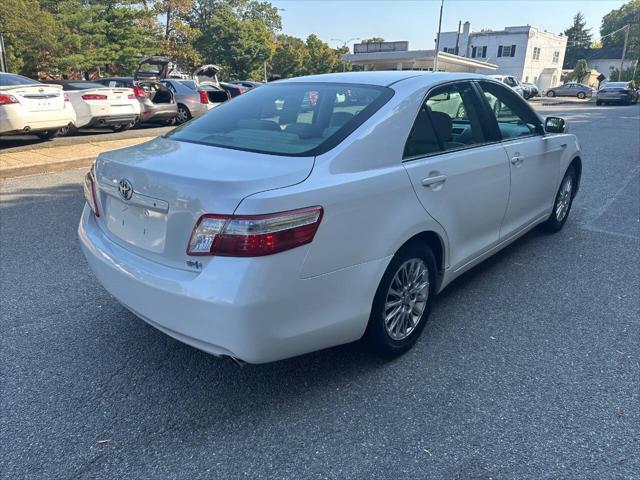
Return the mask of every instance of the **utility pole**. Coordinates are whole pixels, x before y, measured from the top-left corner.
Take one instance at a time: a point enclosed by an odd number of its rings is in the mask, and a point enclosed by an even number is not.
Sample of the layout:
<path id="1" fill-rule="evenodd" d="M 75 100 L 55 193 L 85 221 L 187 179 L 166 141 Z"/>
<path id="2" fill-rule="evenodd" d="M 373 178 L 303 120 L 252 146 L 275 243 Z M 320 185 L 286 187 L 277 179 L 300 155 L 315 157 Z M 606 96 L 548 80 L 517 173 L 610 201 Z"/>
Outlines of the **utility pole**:
<path id="1" fill-rule="evenodd" d="M 8 65 L 5 47 L 3 34 L 4 33 L 0 32 L 0 72 L 8 72 Z"/>
<path id="2" fill-rule="evenodd" d="M 624 59 L 626 52 L 630 27 L 630 25 L 627 25 L 623 28 L 627 29 L 625 31 L 625 38 L 622 53 L 619 75 L 618 81 L 623 81 L 622 77 L 623 75 L 623 71 Z"/>
<path id="3" fill-rule="evenodd" d="M 440 40 L 441 30 L 441 26 L 444 0 L 442 0 L 441 3 L 439 19 L 438 32 L 436 40 L 436 45 L 434 61 L 434 66 L 433 68 L 434 72 L 438 72 L 438 59 Z"/>

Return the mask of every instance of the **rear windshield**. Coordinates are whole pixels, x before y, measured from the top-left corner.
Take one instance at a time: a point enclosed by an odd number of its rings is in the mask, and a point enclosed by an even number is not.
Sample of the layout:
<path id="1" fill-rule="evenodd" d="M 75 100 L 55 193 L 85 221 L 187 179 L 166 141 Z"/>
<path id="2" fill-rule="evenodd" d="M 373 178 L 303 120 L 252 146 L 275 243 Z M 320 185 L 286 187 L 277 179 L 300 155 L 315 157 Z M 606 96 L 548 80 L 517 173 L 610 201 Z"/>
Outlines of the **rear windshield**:
<path id="1" fill-rule="evenodd" d="M 605 87 L 602 88 L 624 88 L 629 87 L 629 83 L 627 82 L 610 82 L 603 86 Z"/>
<path id="2" fill-rule="evenodd" d="M 8 86 L 25 85 L 38 84 L 41 83 L 29 78 L 18 75 L 12 74 L 0 74 L 0 86 Z"/>
<path id="3" fill-rule="evenodd" d="M 71 82 L 66 84 L 65 85 L 65 89 L 71 90 L 72 89 L 84 89 L 103 88 L 106 86 L 105 85 L 97 83 L 85 82 L 79 82 L 75 83 Z"/>
<path id="4" fill-rule="evenodd" d="M 207 114 L 180 127 L 167 134 L 171 139 L 234 149 L 292 156 L 317 155 L 329 150 L 339 143 L 391 98 L 393 91 L 389 88 L 366 85 L 321 83 L 272 83 L 258 89 L 254 89 L 212 110 Z"/>

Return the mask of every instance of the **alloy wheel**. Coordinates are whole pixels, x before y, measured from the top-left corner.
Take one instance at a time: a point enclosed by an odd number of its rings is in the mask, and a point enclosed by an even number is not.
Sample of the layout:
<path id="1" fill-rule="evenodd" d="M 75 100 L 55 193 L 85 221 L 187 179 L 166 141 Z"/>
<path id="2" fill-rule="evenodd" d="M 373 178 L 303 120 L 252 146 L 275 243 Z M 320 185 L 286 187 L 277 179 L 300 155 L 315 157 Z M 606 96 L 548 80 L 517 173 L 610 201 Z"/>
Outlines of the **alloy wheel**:
<path id="1" fill-rule="evenodd" d="M 573 184 L 572 177 L 568 175 L 564 180 L 560 190 L 558 194 L 558 200 L 556 206 L 555 212 L 556 218 L 558 222 L 562 222 L 567 214 L 568 212 L 571 201 Z"/>
<path id="2" fill-rule="evenodd" d="M 387 292 L 384 309 L 384 324 L 386 332 L 390 338 L 396 341 L 401 341 L 409 337 L 419 324 L 426 307 L 429 294 L 429 273 L 426 263 L 420 258 L 412 258 L 401 265 L 395 274 Z"/>
<path id="3" fill-rule="evenodd" d="M 178 124 L 181 124 L 189 120 L 189 113 L 185 108 L 181 107 L 179 107 L 178 112 L 176 118 Z"/>

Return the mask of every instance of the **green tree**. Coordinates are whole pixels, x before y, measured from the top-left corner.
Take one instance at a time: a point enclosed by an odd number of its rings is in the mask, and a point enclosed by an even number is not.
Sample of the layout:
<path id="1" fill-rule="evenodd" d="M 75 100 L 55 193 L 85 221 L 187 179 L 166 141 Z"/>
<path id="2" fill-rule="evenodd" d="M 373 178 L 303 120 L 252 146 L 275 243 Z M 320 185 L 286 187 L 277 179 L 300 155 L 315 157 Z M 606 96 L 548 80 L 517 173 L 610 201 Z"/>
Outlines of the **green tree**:
<path id="1" fill-rule="evenodd" d="M 302 40 L 296 37 L 285 35 L 279 35 L 277 38 L 277 44 L 274 55 L 271 61 L 271 73 L 282 78 L 288 78 L 305 74 L 305 63 L 308 52 L 306 45 Z"/>
<path id="2" fill-rule="evenodd" d="M 624 43 L 625 30 L 623 30 L 611 35 L 615 31 L 619 30 L 624 26 L 629 25 L 629 30 L 627 48 L 625 59 L 630 60 L 640 60 L 640 0 L 632 0 L 617 9 L 614 9 L 603 17 L 600 29 L 603 47 L 622 47 Z"/>
<path id="3" fill-rule="evenodd" d="M 192 0 L 192 5 L 186 17 L 190 25 L 201 30 L 204 30 L 212 18 L 224 10 L 229 10 L 240 20 L 262 21 L 268 29 L 274 33 L 282 29 L 282 21 L 277 8 L 267 1 L 249 0 Z"/>
<path id="4" fill-rule="evenodd" d="M 271 60 L 275 47 L 272 33 L 262 21 L 250 20 L 241 21 L 231 9 L 224 9 L 211 19 L 194 45 L 207 63 L 214 63 L 224 66 L 222 76 L 227 78 L 252 79 L 261 79 L 264 63 Z"/>
<path id="5" fill-rule="evenodd" d="M 592 39 L 591 29 L 587 29 L 585 18 L 582 12 L 577 12 L 573 19 L 573 24 L 567 29 L 564 32 L 567 38 L 567 45 L 564 62 L 564 68 L 569 68 L 576 63 L 577 60 L 586 58 L 588 55 Z"/>
<path id="6" fill-rule="evenodd" d="M 201 33 L 198 29 L 190 25 L 188 21 L 188 16 L 194 5 L 193 0 L 156 0 L 152 10 L 156 16 L 158 16 L 163 24 L 162 45 L 160 50 L 165 55 L 175 58 L 179 69 L 190 71 L 201 62 L 201 57 L 198 51 L 194 47 L 194 43 L 199 37 Z"/>
<path id="7" fill-rule="evenodd" d="M 371 37 L 373 38 L 366 39 L 361 42 L 363 43 L 380 43 L 385 42 L 385 39 L 381 37 Z"/>
<path id="8" fill-rule="evenodd" d="M 573 72 L 572 77 L 576 82 L 581 83 L 585 80 L 590 73 L 590 70 L 587 63 L 586 59 L 579 59 L 576 63 Z"/>
<path id="9" fill-rule="evenodd" d="M 21 73 L 28 76 L 37 77 L 39 71 L 56 50 L 60 27 L 51 14 L 42 10 L 37 0 L 2 0 L 2 6 L 0 10 L 0 30 L 4 34 L 8 65 L 12 72 Z M 28 16 L 25 12 L 29 12 Z"/>
<path id="10" fill-rule="evenodd" d="M 308 54 L 305 59 L 305 74 L 314 74 L 327 73 L 341 70 L 341 59 L 335 50 L 329 47 L 329 45 L 318 38 L 314 33 L 307 37 L 306 44 Z"/>

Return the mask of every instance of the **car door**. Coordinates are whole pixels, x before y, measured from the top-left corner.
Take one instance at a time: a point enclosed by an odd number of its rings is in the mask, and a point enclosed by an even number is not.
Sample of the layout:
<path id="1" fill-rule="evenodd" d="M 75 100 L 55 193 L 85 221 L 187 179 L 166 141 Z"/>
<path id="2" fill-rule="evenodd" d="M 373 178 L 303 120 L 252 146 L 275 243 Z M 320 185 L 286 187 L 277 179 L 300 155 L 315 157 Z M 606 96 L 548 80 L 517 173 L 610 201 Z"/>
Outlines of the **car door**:
<path id="1" fill-rule="evenodd" d="M 566 140 L 563 136 L 545 135 L 539 117 L 525 102 L 510 90 L 495 82 L 479 81 L 478 84 L 485 96 L 486 105 L 492 116 L 491 123 L 509 159 L 510 179 L 510 192 L 508 206 L 501 229 L 501 238 L 508 237 L 548 214 L 552 207 L 557 187 L 562 152 L 566 146 Z"/>
<path id="2" fill-rule="evenodd" d="M 425 209 L 446 231 L 450 249 L 449 264 L 453 270 L 459 269 L 490 248 L 499 241 L 500 226 L 508 203 L 509 187 L 509 171 L 508 160 L 504 149 L 500 143 L 489 143 L 482 125 L 482 104 L 471 82 L 463 81 L 437 87 L 429 92 L 418 114 L 406 144 L 404 155 L 404 165 L 419 199 Z"/>

